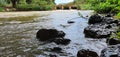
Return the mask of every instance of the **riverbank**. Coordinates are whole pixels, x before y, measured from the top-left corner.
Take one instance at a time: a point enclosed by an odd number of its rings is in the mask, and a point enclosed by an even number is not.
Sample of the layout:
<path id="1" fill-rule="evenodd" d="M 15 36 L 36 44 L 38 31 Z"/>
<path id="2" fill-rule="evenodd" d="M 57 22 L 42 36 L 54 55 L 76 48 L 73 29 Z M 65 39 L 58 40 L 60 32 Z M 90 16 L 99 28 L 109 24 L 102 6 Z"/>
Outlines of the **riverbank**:
<path id="1" fill-rule="evenodd" d="M 55 13 L 60 12 L 67 12 L 80 11 L 94 11 L 92 10 L 53 10 L 51 11 L 26 11 L 14 12 L 0 12 L 0 18 L 6 18 L 13 17 L 26 16 L 36 15 L 43 14 L 48 14 L 53 12 L 57 12 Z"/>

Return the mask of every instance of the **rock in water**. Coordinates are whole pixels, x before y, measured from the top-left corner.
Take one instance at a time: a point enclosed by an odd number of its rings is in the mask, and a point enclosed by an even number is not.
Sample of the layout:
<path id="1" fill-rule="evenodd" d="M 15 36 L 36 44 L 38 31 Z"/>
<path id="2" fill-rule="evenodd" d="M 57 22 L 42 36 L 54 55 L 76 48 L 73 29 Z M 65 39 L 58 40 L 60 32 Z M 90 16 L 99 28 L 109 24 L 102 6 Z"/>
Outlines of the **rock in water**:
<path id="1" fill-rule="evenodd" d="M 119 22 L 119 20 L 115 20 L 114 18 L 109 15 L 105 17 L 103 16 L 98 15 L 100 14 L 94 14 L 96 15 L 92 15 L 89 19 L 89 22 L 87 23 L 91 24 L 85 28 L 84 31 L 85 37 L 92 38 L 106 38 L 110 37 L 111 34 L 115 33 L 117 28 L 118 28 L 120 20 Z"/>
<path id="2" fill-rule="evenodd" d="M 93 51 L 82 49 L 83 50 L 79 50 L 77 54 L 77 57 L 99 57 L 97 53 Z"/>
<path id="3" fill-rule="evenodd" d="M 99 15 L 99 14 L 95 14 L 91 16 L 90 17 L 88 23 L 89 24 L 93 24 L 102 22 L 103 20 L 102 16 Z"/>
<path id="4" fill-rule="evenodd" d="M 112 25 L 102 24 L 94 24 L 96 25 L 91 25 L 87 26 L 84 30 L 85 37 L 92 38 L 106 38 L 110 37 L 110 35 L 116 31 L 115 28 L 114 30 Z M 109 29 L 108 30 L 108 28 L 109 28 Z"/>
<path id="5" fill-rule="evenodd" d="M 54 47 L 54 48 L 50 50 L 53 52 L 61 52 L 62 50 L 62 48 L 58 47 Z"/>
<path id="6" fill-rule="evenodd" d="M 59 38 L 63 38 L 65 35 L 66 34 L 62 31 L 58 31 L 55 29 L 41 29 L 37 32 L 36 37 L 37 39 L 41 41 L 54 40 L 52 39 Z"/>
<path id="7" fill-rule="evenodd" d="M 74 21 L 68 21 L 69 24 L 74 23 L 76 22 Z"/>
<path id="8" fill-rule="evenodd" d="M 100 57 L 120 57 L 120 44 L 116 45 L 113 45 L 106 48 L 101 51 L 101 53 Z"/>
<path id="9" fill-rule="evenodd" d="M 112 39 L 108 39 L 108 41 L 107 41 L 109 45 L 113 45 L 120 44 L 120 41 L 116 38 L 110 38 Z"/>
<path id="10" fill-rule="evenodd" d="M 59 45 L 59 44 L 64 45 L 68 45 L 69 44 L 71 40 L 69 39 L 57 38 L 59 39 L 56 39 L 52 42 L 54 42 Z"/>

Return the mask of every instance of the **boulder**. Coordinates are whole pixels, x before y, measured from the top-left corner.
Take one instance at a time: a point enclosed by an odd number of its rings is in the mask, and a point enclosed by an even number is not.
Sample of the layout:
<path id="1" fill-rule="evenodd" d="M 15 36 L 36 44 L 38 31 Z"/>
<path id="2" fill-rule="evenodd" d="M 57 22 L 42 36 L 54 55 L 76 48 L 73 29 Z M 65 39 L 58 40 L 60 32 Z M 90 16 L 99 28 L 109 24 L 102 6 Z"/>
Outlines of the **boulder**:
<path id="1" fill-rule="evenodd" d="M 88 24 L 92 24 L 101 23 L 103 20 L 102 16 L 99 15 L 99 14 L 95 14 L 91 16 L 90 17 L 88 23 Z"/>
<path id="2" fill-rule="evenodd" d="M 85 37 L 90 38 L 105 38 L 110 37 L 111 34 L 115 32 L 115 28 L 114 30 L 112 25 L 100 24 L 93 24 L 95 25 L 90 25 L 85 28 L 84 31 Z"/>
<path id="3" fill-rule="evenodd" d="M 83 50 L 79 50 L 77 54 L 77 57 L 99 57 L 97 53 L 93 51 L 82 49 Z"/>
<path id="4" fill-rule="evenodd" d="M 62 31 L 58 31 L 55 29 L 41 29 L 37 32 L 36 37 L 39 41 L 43 41 L 52 40 L 56 38 L 63 38 L 65 35 L 66 34 Z"/>
<path id="5" fill-rule="evenodd" d="M 107 41 L 109 45 L 113 45 L 120 44 L 120 40 L 119 40 L 116 38 L 110 38 L 112 39 L 108 39 Z"/>
<path id="6" fill-rule="evenodd" d="M 100 57 L 120 57 L 120 45 L 111 45 L 113 46 L 109 46 L 101 51 L 101 53 Z"/>

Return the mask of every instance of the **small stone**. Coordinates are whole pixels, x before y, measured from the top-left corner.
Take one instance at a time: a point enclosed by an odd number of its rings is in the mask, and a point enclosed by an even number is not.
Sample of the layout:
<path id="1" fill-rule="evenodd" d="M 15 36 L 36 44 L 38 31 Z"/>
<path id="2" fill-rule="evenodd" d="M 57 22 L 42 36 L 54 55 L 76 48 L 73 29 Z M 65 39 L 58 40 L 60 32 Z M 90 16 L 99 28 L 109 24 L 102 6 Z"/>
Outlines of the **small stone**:
<path id="1" fill-rule="evenodd" d="M 74 23 L 76 22 L 74 21 L 68 21 L 69 24 Z"/>

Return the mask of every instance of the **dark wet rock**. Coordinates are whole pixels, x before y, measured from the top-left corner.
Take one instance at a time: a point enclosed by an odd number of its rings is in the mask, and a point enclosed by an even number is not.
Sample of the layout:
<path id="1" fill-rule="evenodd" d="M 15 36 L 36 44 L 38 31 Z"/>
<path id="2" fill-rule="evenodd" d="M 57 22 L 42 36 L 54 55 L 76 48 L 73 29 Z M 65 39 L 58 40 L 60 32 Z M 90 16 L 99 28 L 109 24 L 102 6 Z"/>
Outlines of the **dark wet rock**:
<path id="1" fill-rule="evenodd" d="M 114 46 L 110 46 L 102 50 L 101 53 L 100 57 L 120 57 L 120 45 L 112 45 Z"/>
<path id="2" fill-rule="evenodd" d="M 102 23 L 111 24 L 113 23 L 118 24 L 119 22 L 120 21 L 116 20 L 112 17 L 104 17 Z"/>
<path id="3" fill-rule="evenodd" d="M 50 54 L 49 57 L 57 57 L 57 55 Z"/>
<path id="4" fill-rule="evenodd" d="M 116 38 L 110 38 L 112 39 L 108 39 L 108 43 L 109 45 L 113 45 L 120 44 L 120 40 L 119 40 Z"/>
<path id="5" fill-rule="evenodd" d="M 53 52 L 61 52 L 62 50 L 62 48 L 58 47 L 54 47 L 54 48 L 50 50 Z"/>
<path id="6" fill-rule="evenodd" d="M 106 17 L 113 17 L 115 15 L 110 13 L 105 16 Z"/>
<path id="7" fill-rule="evenodd" d="M 54 40 L 52 39 L 59 38 L 63 38 L 65 35 L 66 34 L 62 31 L 58 31 L 55 29 L 41 29 L 37 32 L 36 37 L 37 39 L 41 41 Z"/>
<path id="8" fill-rule="evenodd" d="M 91 16 L 90 17 L 88 23 L 89 24 L 93 24 L 102 22 L 103 20 L 102 16 L 99 15 L 99 14 L 95 14 Z"/>
<path id="9" fill-rule="evenodd" d="M 76 22 L 74 21 L 68 21 L 69 24 L 74 23 Z"/>
<path id="10" fill-rule="evenodd" d="M 115 55 L 110 55 L 110 57 L 118 57 L 118 54 L 113 54 Z"/>
<path id="11" fill-rule="evenodd" d="M 117 25 L 120 26 L 120 20 L 117 21 L 119 21 Z"/>
<path id="12" fill-rule="evenodd" d="M 119 20 L 115 20 L 112 16 L 111 18 L 111 15 L 107 15 L 106 17 L 101 16 L 98 14 L 94 14 L 96 15 L 92 15 L 89 19 L 89 22 L 87 23 L 91 24 L 85 28 L 84 31 L 85 37 L 92 38 L 106 38 L 110 37 L 110 35 L 116 32 L 116 28 L 118 28 L 120 20 L 119 22 Z"/>
<path id="13" fill-rule="evenodd" d="M 93 51 L 87 50 L 81 49 L 83 50 L 79 50 L 77 54 L 77 57 L 99 57 L 97 53 Z"/>
<path id="14" fill-rule="evenodd" d="M 94 25 L 90 25 L 84 29 L 84 31 L 85 37 L 92 38 L 105 38 L 110 37 L 111 34 L 115 32 L 115 29 L 112 28 L 112 25 L 100 24 L 96 24 Z"/>
<path id="15" fill-rule="evenodd" d="M 59 45 L 59 44 L 64 45 L 65 45 L 69 44 L 71 40 L 69 39 L 58 38 L 53 41 L 54 42 Z"/>

